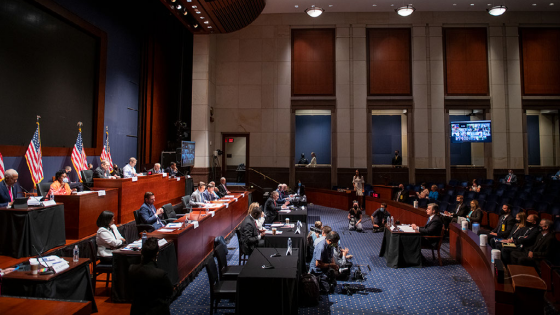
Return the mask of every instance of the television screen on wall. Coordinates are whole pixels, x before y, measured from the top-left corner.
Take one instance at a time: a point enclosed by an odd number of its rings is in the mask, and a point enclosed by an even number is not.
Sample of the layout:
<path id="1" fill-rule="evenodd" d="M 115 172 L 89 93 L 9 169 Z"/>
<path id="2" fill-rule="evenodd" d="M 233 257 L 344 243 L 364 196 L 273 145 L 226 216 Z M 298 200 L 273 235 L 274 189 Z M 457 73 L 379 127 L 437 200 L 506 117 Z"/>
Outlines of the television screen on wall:
<path id="1" fill-rule="evenodd" d="M 491 120 L 480 120 L 478 121 L 455 121 L 450 123 L 451 127 L 451 143 L 463 143 L 492 142 L 491 129 Z"/>
<path id="2" fill-rule="evenodd" d="M 181 152 L 181 167 L 194 166 L 195 154 L 195 142 L 193 141 L 182 141 Z"/>

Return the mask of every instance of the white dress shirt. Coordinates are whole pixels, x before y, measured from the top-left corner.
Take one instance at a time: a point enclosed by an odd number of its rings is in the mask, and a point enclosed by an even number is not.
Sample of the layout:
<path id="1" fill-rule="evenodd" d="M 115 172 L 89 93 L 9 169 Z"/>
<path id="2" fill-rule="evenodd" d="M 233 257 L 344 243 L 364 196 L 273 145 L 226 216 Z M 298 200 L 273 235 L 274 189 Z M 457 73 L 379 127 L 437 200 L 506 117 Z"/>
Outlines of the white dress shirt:
<path id="1" fill-rule="evenodd" d="M 131 178 L 136 176 L 136 171 L 134 167 L 133 167 L 129 164 L 127 164 L 123 169 L 123 178 Z"/>

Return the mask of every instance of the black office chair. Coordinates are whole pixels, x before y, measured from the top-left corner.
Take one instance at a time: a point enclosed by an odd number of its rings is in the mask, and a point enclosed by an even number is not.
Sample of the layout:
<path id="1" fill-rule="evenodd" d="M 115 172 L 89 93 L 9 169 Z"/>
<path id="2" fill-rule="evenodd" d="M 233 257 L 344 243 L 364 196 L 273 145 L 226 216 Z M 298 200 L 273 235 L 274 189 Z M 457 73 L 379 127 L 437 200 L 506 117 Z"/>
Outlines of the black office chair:
<path id="1" fill-rule="evenodd" d="M 219 275 L 221 280 L 231 280 L 236 281 L 238 276 L 242 270 L 244 266 L 237 265 L 227 266 L 227 249 L 222 243 L 218 243 L 214 250 L 214 255 L 218 261 L 218 267 Z"/>
<path id="2" fill-rule="evenodd" d="M 162 206 L 162 207 L 164 210 L 164 220 L 166 223 L 170 223 L 185 215 L 186 214 L 178 214 L 175 212 L 173 207 L 171 203 L 169 203 Z"/>
<path id="3" fill-rule="evenodd" d="M 192 212 L 192 206 L 190 205 L 190 201 L 191 195 L 186 195 L 181 198 L 183 207 L 183 212 L 184 214 L 188 214 Z"/>
<path id="4" fill-rule="evenodd" d="M 37 184 L 37 188 L 38 194 L 39 194 L 44 197 L 46 197 L 50 188 L 51 183 L 49 182 L 39 182 L 41 183 Z"/>
<path id="5" fill-rule="evenodd" d="M 239 257 L 239 265 L 242 265 L 242 261 L 243 263 L 247 262 L 248 258 L 249 258 L 249 254 L 243 252 L 241 244 L 241 232 L 238 230 L 240 229 L 237 229 L 235 230 L 238 241 Z"/>
<path id="6" fill-rule="evenodd" d="M 235 309 L 235 307 L 222 307 L 218 306 L 222 299 L 228 299 L 235 302 L 237 290 L 236 292 L 237 281 L 219 281 L 218 276 L 218 272 L 213 256 L 206 265 L 206 269 L 210 285 L 211 302 L 210 305 L 211 315 L 213 314 L 214 310 L 221 309 Z"/>
<path id="7" fill-rule="evenodd" d="M 93 186 L 93 171 L 91 170 L 84 170 L 80 171 L 80 172 L 84 188 L 90 190 Z"/>
<path id="8" fill-rule="evenodd" d="M 102 274 L 106 274 L 106 287 L 108 287 L 109 282 L 113 269 L 112 263 L 108 263 L 98 260 L 100 259 L 97 255 L 97 248 L 96 239 L 92 238 L 91 242 L 88 242 L 91 260 L 92 260 L 92 279 L 93 283 L 92 284 L 95 292 L 97 276 Z"/>
<path id="9" fill-rule="evenodd" d="M 137 230 L 137 235 L 140 235 L 142 231 L 151 232 L 155 229 L 154 228 L 151 224 L 144 223 L 142 220 L 140 215 L 139 214 L 139 210 L 135 210 L 137 211 L 133 211 L 134 216 Z"/>

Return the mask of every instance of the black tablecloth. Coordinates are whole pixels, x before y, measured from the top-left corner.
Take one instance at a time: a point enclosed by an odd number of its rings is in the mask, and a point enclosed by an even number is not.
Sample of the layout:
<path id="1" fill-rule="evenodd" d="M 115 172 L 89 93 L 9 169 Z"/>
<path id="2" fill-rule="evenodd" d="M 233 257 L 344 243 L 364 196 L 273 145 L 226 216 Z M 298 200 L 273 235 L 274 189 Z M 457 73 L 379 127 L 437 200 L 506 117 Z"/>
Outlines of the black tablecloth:
<path id="1" fill-rule="evenodd" d="M 89 264 L 85 264 L 58 275 L 47 281 L 39 281 L 18 279 L 2 278 L 2 295 L 11 296 L 43 298 L 77 301 L 91 301 L 92 305 L 92 311 L 97 313 L 97 307 L 94 297 L 94 293 L 89 268 Z"/>
<path id="2" fill-rule="evenodd" d="M 307 225 L 307 219 L 308 215 L 306 206 L 302 211 L 300 206 L 299 208 L 300 210 L 293 211 L 293 209 L 290 213 L 286 213 L 278 212 L 278 220 L 285 223 L 285 219 L 288 218 L 290 219 L 290 223 L 297 223 L 298 219 L 303 225 Z"/>
<path id="3" fill-rule="evenodd" d="M 388 268 L 389 267 L 395 268 L 414 267 L 422 267 L 421 244 L 421 235 L 418 233 L 392 233 L 389 229 L 385 229 L 384 236 L 379 256 L 386 258 Z"/>
<path id="4" fill-rule="evenodd" d="M 300 269 L 301 271 L 305 270 L 306 239 L 307 233 L 306 227 L 305 225 L 300 228 L 301 234 L 295 234 L 296 228 L 288 229 L 282 228 L 278 228 L 277 231 L 282 231 L 282 235 L 274 235 L 266 234 L 264 238 L 265 242 L 265 247 L 270 248 L 287 248 L 288 238 L 292 238 L 292 247 L 301 249 L 298 254 L 300 255 L 299 259 Z"/>
<path id="5" fill-rule="evenodd" d="M 276 252 L 273 248 L 256 248 L 251 255 L 238 277 L 237 284 L 236 314 L 250 314 L 261 313 L 269 315 L 272 314 L 298 314 L 298 282 L 299 276 L 298 263 L 300 250 L 293 248 L 293 255 L 286 256 L 286 248 L 277 248 L 282 257 L 269 257 Z M 274 269 L 263 269 L 261 265 L 270 264 L 274 265 Z M 266 292 L 265 295 L 255 295 L 255 292 Z"/>
<path id="6" fill-rule="evenodd" d="M 133 298 L 132 290 L 129 286 L 128 271 L 131 264 L 139 264 L 141 261 L 141 256 L 140 251 L 128 251 L 120 250 L 113 252 L 113 265 L 111 298 L 112 302 L 121 302 L 128 303 L 132 302 Z M 176 250 L 173 242 L 169 242 L 160 249 L 157 260 L 157 267 L 166 271 L 171 282 L 175 286 L 179 281 Z"/>
<path id="7" fill-rule="evenodd" d="M 16 258 L 34 256 L 36 253 L 32 245 L 40 251 L 46 251 L 58 246 L 64 245 L 66 241 L 65 234 L 64 204 L 59 204 L 49 207 L 40 207 L 32 210 L 22 209 L 19 211 L 12 209 L 0 209 L 0 255 L 7 255 Z"/>

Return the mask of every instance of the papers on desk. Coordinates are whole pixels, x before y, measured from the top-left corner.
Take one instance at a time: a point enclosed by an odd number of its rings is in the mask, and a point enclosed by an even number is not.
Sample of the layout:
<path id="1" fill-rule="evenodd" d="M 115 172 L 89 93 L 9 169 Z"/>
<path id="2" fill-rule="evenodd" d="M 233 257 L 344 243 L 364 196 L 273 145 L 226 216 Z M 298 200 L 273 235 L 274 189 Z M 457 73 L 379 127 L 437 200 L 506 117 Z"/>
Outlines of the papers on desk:
<path id="1" fill-rule="evenodd" d="M 137 240 L 127 245 L 126 247 L 122 248 L 122 250 L 129 250 L 140 249 L 142 248 L 142 244 L 141 239 L 139 240 Z"/>
<path id="2" fill-rule="evenodd" d="M 40 198 L 41 199 L 43 198 L 41 197 L 30 196 L 27 202 L 28 206 L 40 206 L 41 204 Z"/>
<path id="3" fill-rule="evenodd" d="M 227 195 L 222 198 L 235 198 L 235 196 L 233 195 Z"/>
<path id="4" fill-rule="evenodd" d="M 277 212 L 286 213 L 290 213 L 291 211 L 292 210 L 282 209 L 284 210 L 280 210 Z"/>
<path id="5" fill-rule="evenodd" d="M 180 228 L 182 227 L 182 223 L 170 223 L 166 225 L 165 228 Z"/>
<path id="6" fill-rule="evenodd" d="M 270 227 L 281 227 L 285 225 L 282 223 L 275 223 L 270 225 L 272 226 Z"/>
<path id="7" fill-rule="evenodd" d="M 96 191 L 83 191 L 81 192 L 76 192 L 76 195 L 83 195 L 93 193 Z"/>
<path id="8" fill-rule="evenodd" d="M 273 231 L 271 230 L 267 230 L 265 233 L 265 234 L 272 235 L 273 235 Z M 282 233 L 282 231 L 278 231 L 277 229 L 276 234 L 277 235 L 283 234 Z"/>
<path id="9" fill-rule="evenodd" d="M 160 248 L 164 245 L 168 243 L 167 242 L 166 239 L 163 238 L 158 240 L 158 244 Z"/>
<path id="10" fill-rule="evenodd" d="M 417 231 L 414 229 L 409 225 L 399 225 L 398 227 L 402 232 L 409 233 L 414 233 Z"/>
<path id="11" fill-rule="evenodd" d="M 46 200 L 48 201 L 43 201 L 43 206 L 45 207 L 49 206 L 53 206 L 57 204 L 56 203 L 55 200 Z"/>
<path id="12" fill-rule="evenodd" d="M 45 267 L 52 267 L 56 273 L 58 273 L 70 267 L 67 261 L 60 257 L 53 255 L 45 257 L 37 259 L 41 265 Z"/>
<path id="13" fill-rule="evenodd" d="M 159 232 L 167 233 L 170 232 L 174 232 L 174 229 L 173 229 L 162 228 L 157 231 Z"/>

